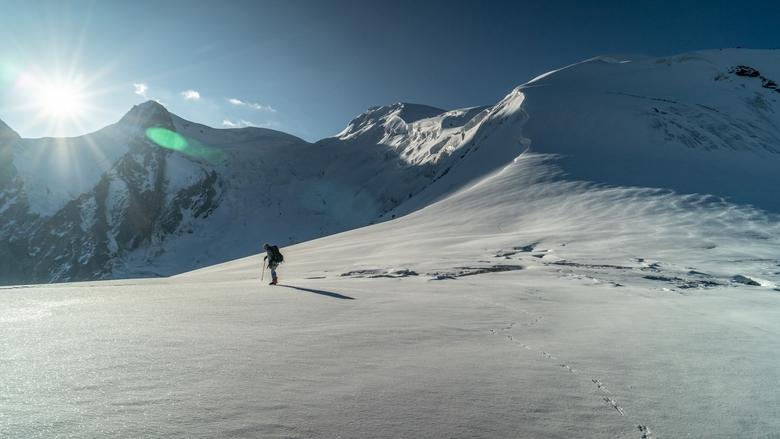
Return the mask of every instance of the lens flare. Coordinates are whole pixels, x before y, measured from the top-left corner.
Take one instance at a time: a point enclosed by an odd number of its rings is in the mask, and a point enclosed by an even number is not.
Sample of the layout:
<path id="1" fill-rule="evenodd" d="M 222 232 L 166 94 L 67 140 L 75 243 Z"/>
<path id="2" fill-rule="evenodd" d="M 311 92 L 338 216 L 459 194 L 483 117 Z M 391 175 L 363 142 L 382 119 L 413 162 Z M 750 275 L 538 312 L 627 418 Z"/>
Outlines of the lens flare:
<path id="1" fill-rule="evenodd" d="M 178 151 L 183 151 L 187 149 L 189 142 L 177 132 L 165 128 L 157 127 L 151 127 L 146 130 L 146 136 L 156 144 L 162 147 Z"/>
<path id="2" fill-rule="evenodd" d="M 218 149 L 212 148 L 202 144 L 194 139 L 189 139 L 174 131 L 161 127 L 150 127 L 145 132 L 147 138 L 159 146 L 168 149 L 180 152 L 196 159 L 202 160 L 214 164 L 218 164 L 224 162 L 226 157 L 223 151 Z"/>

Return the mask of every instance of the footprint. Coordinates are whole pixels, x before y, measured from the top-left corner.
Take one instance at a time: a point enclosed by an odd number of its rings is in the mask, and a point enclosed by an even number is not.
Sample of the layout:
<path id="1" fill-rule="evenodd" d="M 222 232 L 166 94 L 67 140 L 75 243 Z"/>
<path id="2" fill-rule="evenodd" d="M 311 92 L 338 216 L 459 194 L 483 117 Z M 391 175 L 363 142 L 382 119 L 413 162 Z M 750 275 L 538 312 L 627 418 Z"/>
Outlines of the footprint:
<path id="1" fill-rule="evenodd" d="M 603 400 L 613 407 L 616 410 L 622 415 L 624 416 L 625 414 L 624 410 L 611 398 L 607 397 L 603 397 Z"/>
<path id="2" fill-rule="evenodd" d="M 592 379 L 591 381 L 596 385 L 598 389 L 605 393 L 611 394 L 611 392 L 604 387 L 604 385 L 597 379 Z"/>
<path id="3" fill-rule="evenodd" d="M 615 400 L 609 396 L 604 396 L 602 399 L 606 402 L 622 415 L 625 415 L 623 408 L 619 406 Z M 609 391 L 600 380 L 596 379 L 591 379 L 592 382 L 597 386 L 598 390 L 607 395 L 612 395 L 612 392 Z"/>
<path id="4" fill-rule="evenodd" d="M 576 369 L 575 369 L 570 366 L 566 364 L 560 364 L 561 367 L 567 370 L 572 373 L 576 373 L 577 372 Z"/>
<path id="5" fill-rule="evenodd" d="M 641 439 L 652 439 L 652 433 L 650 429 L 645 425 L 639 424 L 641 425 L 637 425 L 638 430 L 642 433 Z"/>

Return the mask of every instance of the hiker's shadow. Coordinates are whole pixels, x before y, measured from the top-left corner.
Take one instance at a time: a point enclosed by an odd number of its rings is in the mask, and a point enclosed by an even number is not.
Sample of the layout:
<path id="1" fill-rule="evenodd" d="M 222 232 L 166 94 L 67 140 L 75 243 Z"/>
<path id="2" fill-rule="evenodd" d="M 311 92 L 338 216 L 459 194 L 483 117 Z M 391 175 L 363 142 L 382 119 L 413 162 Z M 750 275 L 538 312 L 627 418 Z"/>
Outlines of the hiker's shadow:
<path id="1" fill-rule="evenodd" d="M 287 285 L 280 284 L 277 286 L 289 288 L 311 293 L 322 295 L 339 299 L 355 300 L 353 297 L 347 296 L 333 292 L 322 290 L 312 289 Z"/>

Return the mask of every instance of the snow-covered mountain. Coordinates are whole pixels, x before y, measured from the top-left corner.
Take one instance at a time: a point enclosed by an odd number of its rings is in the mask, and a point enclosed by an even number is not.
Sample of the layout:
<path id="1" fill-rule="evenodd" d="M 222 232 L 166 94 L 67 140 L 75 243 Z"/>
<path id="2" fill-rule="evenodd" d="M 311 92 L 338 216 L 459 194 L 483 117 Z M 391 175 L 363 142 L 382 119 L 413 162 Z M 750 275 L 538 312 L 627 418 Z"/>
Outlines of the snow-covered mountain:
<path id="1" fill-rule="evenodd" d="M 368 142 L 331 139 L 312 144 L 285 133 L 261 128 L 215 129 L 181 119 L 152 100 L 135 107 L 117 123 L 90 135 L 64 139 L 22 139 L 8 128 L 3 129 L 2 150 L 8 158 L 1 187 L 0 274 L 3 284 L 122 277 L 168 275 L 257 252 L 265 240 L 289 244 L 369 224 L 401 203 L 434 177 L 436 165 L 409 166 L 395 151 Z"/>
<path id="2" fill-rule="evenodd" d="M 312 144 L 268 129 L 215 130 L 182 120 L 154 104 L 142 104 L 116 125 L 79 139 L 26 141 L 4 128 L 2 216 L 4 263 L 47 261 L 65 277 L 142 275 L 143 266 L 164 274 L 247 253 L 243 258 L 164 278 L 3 287 L 0 314 L 3 390 L 0 430 L 1 437 L 282 437 L 287 438 L 618 437 L 622 438 L 771 437 L 780 429 L 777 364 L 780 359 L 780 221 L 777 196 L 778 92 L 774 83 L 780 62 L 775 51 L 722 50 L 643 60 L 592 59 L 549 74 L 518 87 L 495 106 L 447 111 L 404 103 L 374 109 L 356 119 L 336 137 Z M 278 287 L 261 282 L 258 240 L 303 239 L 370 222 L 374 224 L 285 247 Z M 53 149 L 97 165 L 76 172 L 46 157 Z M 92 273 L 80 272 L 78 255 L 100 252 L 105 263 Z"/>
<path id="3" fill-rule="evenodd" d="M 0 124 L 0 153 L 4 157 L 0 183 L 0 279 L 3 284 L 125 277 L 169 275 L 252 254 L 266 241 L 291 244 L 408 214 L 476 184 L 527 154 L 539 154 L 555 165 L 526 169 L 525 183 L 539 180 L 566 181 L 586 187 L 635 187 L 708 195 L 703 202 L 716 204 L 724 197 L 728 206 L 751 205 L 768 214 L 780 212 L 780 199 L 773 190 L 780 186 L 780 117 L 778 111 L 780 60 L 776 51 L 732 50 L 690 53 L 661 59 L 594 58 L 541 76 L 516 88 L 496 105 L 447 111 L 422 105 L 398 104 L 373 108 L 353 120 L 341 134 L 312 144 L 281 132 L 258 128 L 214 129 L 178 118 L 153 101 L 138 105 L 114 125 L 85 136 L 63 139 L 22 139 L 5 124 Z M 517 198 L 519 205 L 531 199 Z"/>

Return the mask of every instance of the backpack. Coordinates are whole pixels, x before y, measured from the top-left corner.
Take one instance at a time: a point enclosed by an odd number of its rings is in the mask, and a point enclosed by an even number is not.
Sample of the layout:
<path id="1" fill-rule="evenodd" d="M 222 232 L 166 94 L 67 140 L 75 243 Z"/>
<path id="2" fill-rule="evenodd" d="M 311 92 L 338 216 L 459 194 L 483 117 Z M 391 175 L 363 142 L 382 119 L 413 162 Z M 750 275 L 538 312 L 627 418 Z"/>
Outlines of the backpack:
<path id="1" fill-rule="evenodd" d="M 280 263 L 284 261 L 284 258 L 279 249 L 277 246 L 274 245 L 269 247 L 270 253 L 271 253 L 270 262 Z"/>

